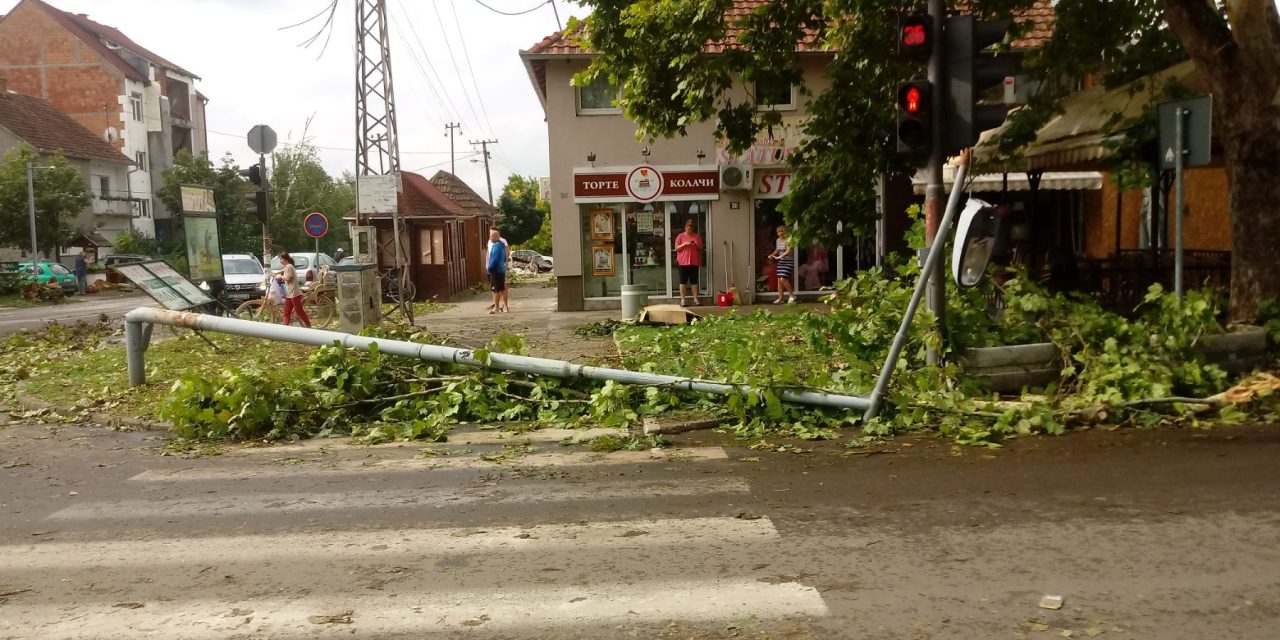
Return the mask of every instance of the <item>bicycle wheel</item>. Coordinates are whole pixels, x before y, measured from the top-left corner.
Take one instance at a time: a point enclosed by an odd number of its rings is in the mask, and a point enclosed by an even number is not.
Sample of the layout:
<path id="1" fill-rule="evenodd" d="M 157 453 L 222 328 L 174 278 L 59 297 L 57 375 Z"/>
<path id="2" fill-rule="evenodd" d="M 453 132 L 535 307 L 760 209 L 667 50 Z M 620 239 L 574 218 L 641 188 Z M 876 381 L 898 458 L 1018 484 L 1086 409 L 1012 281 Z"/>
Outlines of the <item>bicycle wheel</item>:
<path id="1" fill-rule="evenodd" d="M 318 295 L 313 298 L 309 296 L 304 302 L 304 310 L 310 318 L 313 328 L 326 328 L 330 326 L 336 318 L 337 312 L 336 305 L 333 299 L 326 295 Z"/>
<path id="2" fill-rule="evenodd" d="M 235 309 L 235 317 L 241 319 L 277 323 L 281 322 L 281 308 L 277 305 L 268 305 L 264 299 L 248 300 Z"/>

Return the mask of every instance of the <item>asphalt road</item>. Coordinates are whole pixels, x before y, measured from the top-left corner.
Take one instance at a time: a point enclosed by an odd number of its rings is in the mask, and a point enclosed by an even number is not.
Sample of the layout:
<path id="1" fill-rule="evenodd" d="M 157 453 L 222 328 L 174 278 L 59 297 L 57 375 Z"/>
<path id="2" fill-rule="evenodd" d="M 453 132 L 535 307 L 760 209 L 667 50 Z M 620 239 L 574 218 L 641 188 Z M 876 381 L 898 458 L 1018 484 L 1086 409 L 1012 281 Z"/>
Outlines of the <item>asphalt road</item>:
<path id="1" fill-rule="evenodd" d="M 237 451 L 190 460 L 157 455 L 158 434 L 119 433 L 95 427 L 48 427 L 23 423 L 0 429 L 0 638 L 762 638 L 1117 638 L 1177 640 L 1274 638 L 1280 616 L 1280 427 L 1241 427 L 1208 432 L 1096 432 L 1024 440 L 998 451 L 963 449 L 929 438 L 900 441 L 879 452 L 850 455 L 839 445 L 805 445 L 806 454 L 751 451 L 710 432 L 683 436 L 676 450 L 600 454 L 558 444 L 563 433 L 537 433 L 519 455 L 495 462 L 481 459 L 526 441 L 491 431 L 452 439 L 450 454 L 419 458 L 420 445 L 356 447 L 330 441 Z M 1058 611 L 1037 606 L 1046 593 L 1065 597 Z"/>
<path id="2" fill-rule="evenodd" d="M 37 330 L 53 322 L 64 324 L 72 324 L 79 321 L 94 322 L 102 313 L 113 319 L 121 317 L 127 312 L 141 306 L 157 306 L 152 299 L 144 295 L 101 298 L 92 295 L 79 298 L 73 296 L 72 301 L 64 304 L 21 309 L 7 308 L 0 308 L 0 336 L 25 329 Z"/>

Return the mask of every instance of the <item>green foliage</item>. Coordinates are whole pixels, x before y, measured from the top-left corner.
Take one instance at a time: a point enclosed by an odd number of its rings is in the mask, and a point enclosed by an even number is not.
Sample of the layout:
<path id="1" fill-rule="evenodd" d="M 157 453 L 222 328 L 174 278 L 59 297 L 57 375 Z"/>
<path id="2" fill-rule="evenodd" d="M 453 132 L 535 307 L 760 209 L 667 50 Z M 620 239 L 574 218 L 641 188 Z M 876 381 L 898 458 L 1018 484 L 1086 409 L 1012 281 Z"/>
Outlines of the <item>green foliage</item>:
<path id="1" fill-rule="evenodd" d="M 591 450 L 597 452 L 632 451 L 644 451 L 656 448 L 663 448 L 669 446 L 670 442 L 657 435 L 640 436 L 636 435 L 603 435 L 592 439 L 589 444 Z"/>
<path id="2" fill-rule="evenodd" d="M 26 169 L 26 163 L 53 168 L 37 169 L 33 175 L 39 251 L 46 256 L 52 255 L 56 246 L 64 246 L 77 235 L 86 231 L 77 226 L 76 219 L 90 204 L 92 200 L 80 171 L 59 154 L 43 158 L 29 145 L 22 143 L 6 152 L 0 166 L 0 246 L 14 246 L 29 247 L 31 225 L 30 221 Z"/>
<path id="3" fill-rule="evenodd" d="M 119 254 L 132 254 L 152 256 L 157 255 L 158 249 L 155 239 L 130 229 L 119 233 L 113 242 L 113 252 Z"/>
<path id="4" fill-rule="evenodd" d="M 332 255 L 340 245 L 351 254 L 349 231 L 342 217 L 355 208 L 355 176 L 348 172 L 339 177 L 332 177 L 323 168 L 316 148 L 308 142 L 283 146 L 275 152 L 270 183 L 275 199 L 270 226 L 273 246 L 277 250 L 300 251 L 314 251 L 315 241 L 303 229 L 302 222 L 306 215 L 315 212 L 323 213 L 329 221 L 329 232 L 319 241 L 321 251 Z"/>
<path id="5" fill-rule="evenodd" d="M 544 200 L 540 200 L 538 205 L 542 218 L 538 231 L 531 239 L 519 247 L 520 248 L 532 250 L 544 255 L 550 255 L 553 253 L 552 242 L 552 219 L 550 211 L 550 203 Z"/>
<path id="6" fill-rule="evenodd" d="M 171 211 L 180 212 L 182 205 L 180 188 L 185 184 L 212 188 L 219 222 L 220 244 L 224 253 L 261 253 L 261 226 L 247 199 L 255 188 L 239 175 L 240 168 L 229 154 L 223 157 L 220 165 L 215 166 L 206 155 L 195 156 L 183 149 L 176 154 L 173 167 L 163 172 L 163 186 L 157 194 L 162 203 Z M 185 266 L 185 240 L 180 230 L 166 243 L 148 253 L 164 255 L 172 265 L 178 257 Z"/>
<path id="7" fill-rule="evenodd" d="M 544 205 L 539 197 L 539 185 L 536 178 L 512 175 L 505 186 L 497 204 L 500 214 L 496 224 L 510 245 L 522 245 L 533 239 L 538 233 L 548 215 L 549 207 Z"/>

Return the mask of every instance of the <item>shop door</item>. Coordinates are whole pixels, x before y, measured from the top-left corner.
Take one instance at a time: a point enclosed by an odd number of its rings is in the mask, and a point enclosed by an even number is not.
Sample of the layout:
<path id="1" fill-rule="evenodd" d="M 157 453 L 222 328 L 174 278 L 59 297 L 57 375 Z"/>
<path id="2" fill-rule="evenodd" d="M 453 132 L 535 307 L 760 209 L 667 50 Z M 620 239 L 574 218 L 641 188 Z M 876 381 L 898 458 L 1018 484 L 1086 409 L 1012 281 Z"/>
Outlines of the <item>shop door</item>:
<path id="1" fill-rule="evenodd" d="M 784 224 L 783 215 L 778 209 L 779 199 L 756 199 L 753 204 L 754 212 L 754 228 L 753 263 L 756 270 L 755 293 L 773 293 L 777 291 L 777 263 L 768 258 L 775 250 L 778 237 L 776 229 Z M 811 293 L 833 285 L 837 276 L 838 248 L 816 243 L 808 246 L 796 247 L 788 258 L 793 261 L 792 284 L 796 291 Z"/>
<path id="2" fill-rule="evenodd" d="M 666 229 L 668 262 L 669 266 L 667 272 L 669 297 L 679 296 L 680 266 L 677 261 L 675 249 L 675 240 L 685 229 L 686 223 L 693 222 L 694 232 L 700 235 L 703 241 L 703 249 L 700 254 L 700 268 L 698 272 L 698 296 L 710 296 L 713 288 L 712 279 L 714 248 L 710 240 L 707 202 L 666 202 Z"/>

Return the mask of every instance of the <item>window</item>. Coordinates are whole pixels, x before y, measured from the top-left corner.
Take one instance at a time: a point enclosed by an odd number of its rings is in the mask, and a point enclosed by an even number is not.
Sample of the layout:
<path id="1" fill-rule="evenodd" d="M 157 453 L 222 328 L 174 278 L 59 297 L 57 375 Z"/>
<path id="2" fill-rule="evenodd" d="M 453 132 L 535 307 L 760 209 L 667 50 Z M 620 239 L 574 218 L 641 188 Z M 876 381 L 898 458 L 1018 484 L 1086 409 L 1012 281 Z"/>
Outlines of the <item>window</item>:
<path id="1" fill-rule="evenodd" d="M 146 218 L 150 218 L 150 204 L 149 200 L 141 200 L 137 202 L 138 206 L 139 217 Z"/>
<path id="2" fill-rule="evenodd" d="M 754 86 L 757 110 L 791 110 L 796 108 L 795 101 L 795 86 L 788 83 L 772 82 L 757 82 Z"/>
<path id="3" fill-rule="evenodd" d="M 135 161 L 138 168 L 144 170 L 148 170 L 147 160 L 147 156 L 146 152 L 142 151 L 138 151 L 135 157 Z"/>
<path id="4" fill-rule="evenodd" d="M 598 76 L 589 84 L 578 88 L 579 113 L 584 114 L 618 113 L 620 109 L 614 104 L 618 91 L 617 86 L 609 82 L 607 77 Z"/>
<path id="5" fill-rule="evenodd" d="M 110 181 L 108 176 L 96 176 L 98 184 L 97 183 L 99 196 L 104 198 L 111 196 L 110 187 Z"/>
<path id="6" fill-rule="evenodd" d="M 130 104 L 133 121 L 142 121 L 144 116 L 143 101 L 143 97 L 141 93 L 133 92 L 130 97 Z"/>

